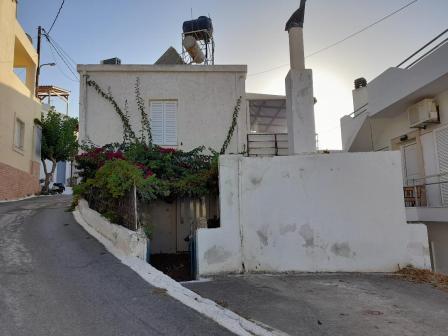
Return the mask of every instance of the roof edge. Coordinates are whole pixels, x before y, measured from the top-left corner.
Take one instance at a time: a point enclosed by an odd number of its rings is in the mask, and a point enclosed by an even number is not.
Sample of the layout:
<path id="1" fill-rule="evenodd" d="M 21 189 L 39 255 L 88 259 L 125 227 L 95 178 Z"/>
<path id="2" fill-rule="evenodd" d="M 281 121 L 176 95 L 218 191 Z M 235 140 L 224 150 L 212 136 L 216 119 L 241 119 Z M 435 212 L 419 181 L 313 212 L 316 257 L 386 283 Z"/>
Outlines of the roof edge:
<path id="1" fill-rule="evenodd" d="M 247 65 L 151 65 L 125 64 L 117 65 L 95 64 L 77 64 L 77 71 L 80 72 L 222 72 L 247 73 Z"/>

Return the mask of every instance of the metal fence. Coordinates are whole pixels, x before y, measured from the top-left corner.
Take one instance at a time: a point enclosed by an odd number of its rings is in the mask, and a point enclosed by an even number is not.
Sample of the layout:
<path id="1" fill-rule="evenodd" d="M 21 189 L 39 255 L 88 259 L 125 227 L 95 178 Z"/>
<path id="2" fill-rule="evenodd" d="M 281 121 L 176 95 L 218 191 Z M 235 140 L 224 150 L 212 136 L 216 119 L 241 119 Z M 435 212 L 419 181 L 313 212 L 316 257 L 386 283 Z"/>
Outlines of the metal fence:
<path id="1" fill-rule="evenodd" d="M 247 135 L 248 156 L 258 157 L 269 156 L 287 156 L 289 153 L 289 149 L 288 134 L 285 133 L 269 134 L 252 133 Z"/>

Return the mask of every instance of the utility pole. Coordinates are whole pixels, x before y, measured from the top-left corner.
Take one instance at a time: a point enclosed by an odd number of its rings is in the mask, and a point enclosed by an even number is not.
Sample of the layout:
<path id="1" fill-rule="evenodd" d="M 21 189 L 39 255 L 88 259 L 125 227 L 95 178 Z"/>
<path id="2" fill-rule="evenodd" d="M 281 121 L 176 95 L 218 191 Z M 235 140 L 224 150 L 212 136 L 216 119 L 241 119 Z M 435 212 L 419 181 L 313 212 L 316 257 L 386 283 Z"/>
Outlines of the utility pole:
<path id="1" fill-rule="evenodd" d="M 40 25 L 38 28 L 37 51 L 38 57 L 38 59 L 36 73 L 35 90 L 35 94 L 37 97 L 37 89 L 39 85 L 40 68 L 40 64 L 41 46 L 42 32 L 42 28 Z"/>

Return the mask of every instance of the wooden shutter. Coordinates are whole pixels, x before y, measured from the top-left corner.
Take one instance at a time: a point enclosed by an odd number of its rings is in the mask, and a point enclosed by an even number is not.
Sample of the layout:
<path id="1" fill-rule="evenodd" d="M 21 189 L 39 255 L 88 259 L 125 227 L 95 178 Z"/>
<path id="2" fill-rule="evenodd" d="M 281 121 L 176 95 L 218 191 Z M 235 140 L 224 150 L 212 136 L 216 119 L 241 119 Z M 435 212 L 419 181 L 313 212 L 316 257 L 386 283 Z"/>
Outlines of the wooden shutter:
<path id="1" fill-rule="evenodd" d="M 164 128 L 164 144 L 170 146 L 177 146 L 177 119 L 176 121 L 177 115 L 177 102 L 174 101 L 170 102 L 165 102 L 164 107 L 165 107 L 164 112 L 165 121 Z"/>
<path id="2" fill-rule="evenodd" d="M 153 138 L 153 143 L 158 145 L 167 146 L 177 146 L 177 101 L 152 101 L 150 105 L 151 129 Z"/>
<path id="3" fill-rule="evenodd" d="M 163 102 L 158 102 L 154 101 L 150 103 L 151 130 L 153 139 L 153 143 L 159 145 L 163 145 L 164 139 L 164 106 Z"/>
<path id="4" fill-rule="evenodd" d="M 448 128 L 443 128 L 435 132 L 436 136 L 437 152 L 439 164 L 439 170 L 440 174 L 448 173 Z M 441 189 L 442 202 L 444 205 L 448 205 L 448 183 L 441 183 L 440 187 Z M 448 176 L 444 176 L 440 178 L 440 182 L 448 182 Z"/>

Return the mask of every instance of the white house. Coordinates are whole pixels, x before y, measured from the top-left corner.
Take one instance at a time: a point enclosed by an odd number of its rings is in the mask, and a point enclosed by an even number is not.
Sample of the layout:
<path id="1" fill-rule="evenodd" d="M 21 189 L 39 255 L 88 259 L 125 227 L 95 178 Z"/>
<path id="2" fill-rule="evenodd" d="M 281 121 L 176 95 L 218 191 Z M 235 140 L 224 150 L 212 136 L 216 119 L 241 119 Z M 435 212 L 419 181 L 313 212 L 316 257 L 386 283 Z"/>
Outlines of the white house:
<path id="1" fill-rule="evenodd" d="M 424 49 L 415 54 L 399 67 L 389 69 L 368 83 L 362 79 L 356 80 L 353 94 L 354 112 L 341 119 L 343 149 L 348 152 L 385 151 L 401 151 L 404 194 L 408 222 L 421 222 L 427 225 L 429 236 L 433 266 L 436 271 L 448 273 L 448 43 L 438 40 L 426 45 Z"/>
<path id="2" fill-rule="evenodd" d="M 140 80 L 142 97 L 152 120 L 153 139 L 156 144 L 183 150 L 190 150 L 203 145 L 220 151 L 232 121 L 232 114 L 239 98 L 242 97 L 242 106 L 234 139 L 229 147 L 229 153 L 237 153 L 246 151 L 246 140 L 248 129 L 248 118 L 245 95 L 245 82 L 247 67 L 242 65 L 204 65 L 200 66 L 184 65 L 78 65 L 78 70 L 81 76 L 80 103 L 80 141 L 89 139 L 98 146 L 122 141 L 123 137 L 122 123 L 108 102 L 91 87 L 87 85 L 87 80 L 93 80 L 105 91 L 109 91 L 122 108 L 127 100 L 130 113 L 130 120 L 133 130 L 138 133 L 141 128 L 140 116 L 135 98 L 135 88 L 136 78 Z"/>
<path id="3" fill-rule="evenodd" d="M 303 23 L 305 4 L 304 0 L 286 25 L 290 44 L 291 69 L 285 81 L 286 97 L 249 94 L 245 92 L 246 65 L 184 65 L 180 64 L 132 65 L 77 65 L 81 78 L 80 101 L 80 140 L 89 140 L 98 145 L 123 141 L 122 125 L 112 106 L 90 86 L 94 80 L 105 92 L 110 93 L 121 106 L 128 102 L 130 123 L 136 133 L 141 129 L 140 117 L 135 100 L 135 82 L 139 77 L 142 98 L 151 118 L 153 138 L 159 145 L 187 150 L 203 145 L 219 150 L 225 139 L 237 100 L 241 97 L 242 103 L 235 134 L 227 154 L 220 157 L 219 170 L 220 201 L 217 208 L 198 200 L 183 200 L 152 209 L 153 221 L 170 221 L 154 231 L 154 241 L 159 253 L 185 252 L 188 248 L 199 275 L 223 272 L 259 271 L 279 272 L 292 271 L 317 272 L 322 271 L 391 272 L 409 264 L 421 267 L 429 267 L 428 236 L 423 224 L 407 224 L 402 200 L 401 163 L 398 153 L 343 153 L 319 154 L 316 148 L 312 70 L 305 68 L 303 41 Z M 199 217 L 219 215 L 221 225 L 210 229 Z M 184 237 L 194 235 L 194 247 L 186 246 Z M 159 243 L 166 238 L 166 243 L 162 248 Z"/>

